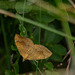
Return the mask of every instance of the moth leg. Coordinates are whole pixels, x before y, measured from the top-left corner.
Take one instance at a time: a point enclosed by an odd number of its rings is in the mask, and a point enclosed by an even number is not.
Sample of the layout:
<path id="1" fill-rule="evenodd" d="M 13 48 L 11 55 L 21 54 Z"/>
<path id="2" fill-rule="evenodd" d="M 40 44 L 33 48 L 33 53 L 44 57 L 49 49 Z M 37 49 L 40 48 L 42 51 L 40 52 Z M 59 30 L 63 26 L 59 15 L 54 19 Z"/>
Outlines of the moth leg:
<path id="1" fill-rule="evenodd" d="M 37 62 L 39 61 L 35 60 L 36 63 L 39 63 Z"/>
<path id="2" fill-rule="evenodd" d="M 27 61 L 28 55 L 28 54 L 24 53 L 23 55 L 22 53 L 23 61 L 23 63 L 26 59 Z"/>

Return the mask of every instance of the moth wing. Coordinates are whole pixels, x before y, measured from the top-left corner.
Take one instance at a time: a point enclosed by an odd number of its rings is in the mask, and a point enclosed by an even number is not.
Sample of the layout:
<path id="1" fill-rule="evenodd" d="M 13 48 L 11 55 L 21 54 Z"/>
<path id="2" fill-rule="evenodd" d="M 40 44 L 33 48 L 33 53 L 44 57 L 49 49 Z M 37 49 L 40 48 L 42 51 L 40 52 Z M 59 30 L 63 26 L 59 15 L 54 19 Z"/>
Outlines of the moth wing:
<path id="1" fill-rule="evenodd" d="M 33 41 L 31 39 L 24 37 L 19 36 L 21 35 L 15 34 L 15 42 L 19 41 L 20 42 L 24 42 L 29 45 L 34 45 Z"/>
<path id="2" fill-rule="evenodd" d="M 52 54 L 52 52 L 44 46 L 42 45 L 34 45 L 37 50 L 38 51 L 42 51 L 42 54 L 46 57 L 43 59 L 50 57 Z"/>
<path id="3" fill-rule="evenodd" d="M 15 42 L 15 43 L 20 54 L 23 58 L 25 61 L 27 59 L 28 55 L 27 53 L 26 53 L 29 47 L 27 46 L 24 47 L 25 43 L 24 42 L 20 42 L 19 41 Z"/>
<path id="4" fill-rule="evenodd" d="M 41 45 L 34 45 L 32 49 L 31 48 L 32 52 L 32 54 L 31 52 L 27 58 L 29 60 L 36 60 L 45 59 L 51 56 L 52 54 L 52 52 L 50 51 L 45 47 Z"/>
<path id="5" fill-rule="evenodd" d="M 34 53 L 28 56 L 27 59 L 30 60 L 36 60 L 45 59 L 44 55 L 43 55 L 42 51 L 37 51 L 39 52 L 36 51 L 34 55 Z M 33 50 L 33 52 L 34 52 L 34 51 Z"/>

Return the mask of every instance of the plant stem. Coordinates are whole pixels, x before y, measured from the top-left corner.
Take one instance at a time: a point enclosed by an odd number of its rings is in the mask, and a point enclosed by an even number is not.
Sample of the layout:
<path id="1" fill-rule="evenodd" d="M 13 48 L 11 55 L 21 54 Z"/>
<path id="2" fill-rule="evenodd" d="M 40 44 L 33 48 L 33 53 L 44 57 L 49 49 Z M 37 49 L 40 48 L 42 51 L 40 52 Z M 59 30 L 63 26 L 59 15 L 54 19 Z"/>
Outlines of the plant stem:
<path id="1" fill-rule="evenodd" d="M 2 16 L 0 16 L 1 18 L 1 27 L 3 34 L 5 47 L 6 53 L 6 58 L 7 62 L 6 60 L 7 64 L 9 70 L 10 68 L 10 52 L 8 46 L 7 40 L 6 33 L 4 26 L 4 24 Z"/>
<path id="2" fill-rule="evenodd" d="M 39 26 L 39 44 L 40 44 L 41 32 L 41 28 Z M 41 6 L 40 8 L 39 16 L 40 22 L 41 24 Z M 36 75 L 37 75 L 38 67 L 38 63 L 37 61 L 36 71 Z M 41 3 L 41 2 L 40 1 L 40 3 Z"/>
<path id="3" fill-rule="evenodd" d="M 29 19 L 21 17 L 20 15 L 16 15 L 15 19 L 16 18 L 20 20 L 22 20 L 28 23 L 30 23 L 36 26 L 40 27 L 44 29 L 55 33 L 64 37 L 67 37 L 73 40 L 75 40 L 75 37 L 69 35 L 59 31 L 49 27 L 43 24 L 37 23 L 39 22 L 35 22 Z"/>
<path id="4" fill-rule="evenodd" d="M 72 71 L 70 72 L 74 73 L 75 67 L 75 50 L 73 42 L 73 40 L 67 37 L 65 37 L 67 42 L 68 48 L 69 50 L 72 49 L 71 52 L 72 62 L 71 67 Z M 64 32 L 69 35 L 72 36 L 71 33 L 70 29 L 69 24 L 67 21 L 63 20 L 61 20 Z M 61 5 L 62 3 L 62 0 L 57 0 L 59 1 L 55 0 L 59 8 L 61 9 L 62 6 L 63 8 L 64 6 L 64 11 L 66 12 L 63 12 L 67 15 L 63 15 L 69 18 L 67 11 L 65 9 L 64 5 Z M 61 6 L 60 8 L 60 4 Z M 73 71 L 73 69 L 74 69 L 74 70 Z"/>
<path id="5" fill-rule="evenodd" d="M 3 14 L 5 14 L 11 17 L 15 18 L 19 20 L 26 21 L 24 22 L 30 23 L 36 26 L 40 27 L 44 29 L 52 32 L 62 36 L 65 37 L 69 38 L 70 39 L 75 40 L 75 37 L 69 35 L 59 31 L 49 27 L 43 24 L 41 24 L 37 22 L 31 20 L 27 18 L 23 18 L 23 17 L 17 14 L 18 15 L 16 15 L 12 13 L 10 13 L 4 10 L 0 9 L 0 13 Z"/>
<path id="6" fill-rule="evenodd" d="M 69 34 L 67 35 L 72 36 L 71 33 L 71 32 L 68 21 L 62 20 L 61 19 L 62 26 L 65 33 L 65 34 Z M 74 47 L 73 40 L 69 38 L 65 37 L 65 38 L 67 42 L 68 48 L 69 50 L 72 49 L 71 54 L 72 56 L 74 52 Z M 64 17 L 65 15 L 68 19 L 69 18 L 68 14 L 66 10 L 66 9 L 62 3 L 62 0 L 55 0 L 56 3 L 59 9 L 62 9 L 63 6 L 64 10 L 64 15 L 65 13 Z M 61 6 L 60 7 L 60 5 L 61 5 Z M 62 18 L 62 17 L 61 16 L 61 18 Z"/>
<path id="7" fill-rule="evenodd" d="M 39 26 L 39 44 L 40 44 L 41 32 L 41 28 Z M 41 24 L 41 6 L 40 8 L 39 16 L 40 22 Z M 41 2 L 40 1 L 40 3 L 41 3 Z"/>

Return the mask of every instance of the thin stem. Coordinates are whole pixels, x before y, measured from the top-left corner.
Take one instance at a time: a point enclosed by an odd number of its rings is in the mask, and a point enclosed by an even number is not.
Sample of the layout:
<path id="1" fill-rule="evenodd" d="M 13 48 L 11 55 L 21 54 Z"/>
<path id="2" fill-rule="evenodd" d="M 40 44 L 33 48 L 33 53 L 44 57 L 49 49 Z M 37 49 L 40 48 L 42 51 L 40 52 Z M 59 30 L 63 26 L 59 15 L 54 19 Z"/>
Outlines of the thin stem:
<path id="1" fill-rule="evenodd" d="M 24 21 L 28 23 L 30 23 L 36 26 L 40 27 L 44 29 L 55 33 L 64 37 L 68 37 L 70 39 L 75 40 L 75 37 L 73 37 L 60 31 L 53 29 L 43 24 L 41 24 L 37 22 L 35 22 L 29 19 L 21 17 L 20 15 L 16 15 L 16 18 Z"/>
<path id="2" fill-rule="evenodd" d="M 24 4 L 26 4 L 26 0 L 24 0 L 23 12 L 23 16 L 24 18 L 24 13 L 25 9 L 24 11 L 26 5 Z M 22 27 L 24 23 L 22 20 Z"/>
<path id="3" fill-rule="evenodd" d="M 38 69 L 38 63 L 37 61 L 36 68 L 36 75 L 37 75 Z"/>
<path id="4" fill-rule="evenodd" d="M 39 26 L 39 44 L 40 44 L 41 32 L 41 28 Z M 40 24 L 41 22 L 41 6 L 40 8 L 40 13 L 39 11 L 40 16 L 39 14 Z M 36 71 L 36 75 L 37 75 L 38 67 L 38 63 L 37 61 Z M 40 1 L 40 3 L 41 3 L 41 2 Z"/>
<path id="5" fill-rule="evenodd" d="M 69 35 L 62 32 L 49 27 L 43 24 L 41 24 L 37 22 L 36 22 L 24 17 L 24 18 L 21 16 L 17 14 L 17 15 L 14 14 L 4 10 L 0 9 L 0 13 L 3 14 L 5 14 L 11 17 L 15 18 L 19 20 L 26 21 L 24 22 L 30 23 L 36 26 L 40 27 L 44 29 L 52 32 L 62 36 L 65 37 L 69 38 L 70 39 L 75 40 L 75 37 Z"/>
<path id="6" fill-rule="evenodd" d="M 41 32 L 41 28 L 39 26 L 39 44 L 40 44 Z M 41 22 L 41 6 L 40 8 L 40 13 L 39 11 L 40 15 L 39 14 L 40 24 Z M 40 3 L 41 3 L 41 2 L 40 1 Z"/>
<path id="7" fill-rule="evenodd" d="M 34 66 L 37 66 L 37 68 L 41 75 L 43 75 L 43 74 L 39 68 L 38 67 L 36 63 L 35 62 L 35 61 L 32 62 L 36 65 Z"/>

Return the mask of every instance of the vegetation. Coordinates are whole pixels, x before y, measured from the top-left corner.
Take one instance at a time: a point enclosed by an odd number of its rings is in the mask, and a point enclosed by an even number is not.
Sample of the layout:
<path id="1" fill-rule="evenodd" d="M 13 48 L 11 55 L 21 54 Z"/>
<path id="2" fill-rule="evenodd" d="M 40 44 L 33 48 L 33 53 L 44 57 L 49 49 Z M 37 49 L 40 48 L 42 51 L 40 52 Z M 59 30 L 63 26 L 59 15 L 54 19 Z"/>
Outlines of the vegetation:
<path id="1" fill-rule="evenodd" d="M 29 75 L 33 75 L 34 72 L 34 75 L 45 75 L 43 74 L 50 75 L 50 74 L 52 75 L 54 74 L 59 75 L 59 72 L 54 71 L 59 68 L 60 69 L 62 68 L 66 69 L 67 67 L 67 73 L 69 69 L 67 66 L 70 66 L 69 62 L 71 62 L 71 59 L 68 63 L 68 59 L 72 58 L 72 64 L 71 68 L 75 65 L 74 63 L 74 59 L 73 59 L 75 55 L 74 47 L 74 43 L 75 37 L 72 36 L 75 36 L 75 25 L 74 27 L 75 21 L 75 9 L 74 9 L 72 4 L 68 1 L 64 0 L 39 0 L 41 1 L 35 0 L 12 0 L 9 1 L 7 0 L 3 1 L 0 1 L 0 40 L 1 38 L 0 47 L 0 75 L 12 75 L 23 74 L 27 75 L 29 72 Z M 34 43 L 35 44 L 40 44 L 45 46 L 52 52 L 52 56 L 49 57 L 49 58 L 41 60 L 35 60 L 37 61 L 31 60 L 25 60 L 23 63 L 23 59 L 22 57 L 19 53 L 14 41 L 14 38 L 15 34 L 19 34 L 23 37 L 27 37 L 31 39 Z"/>

